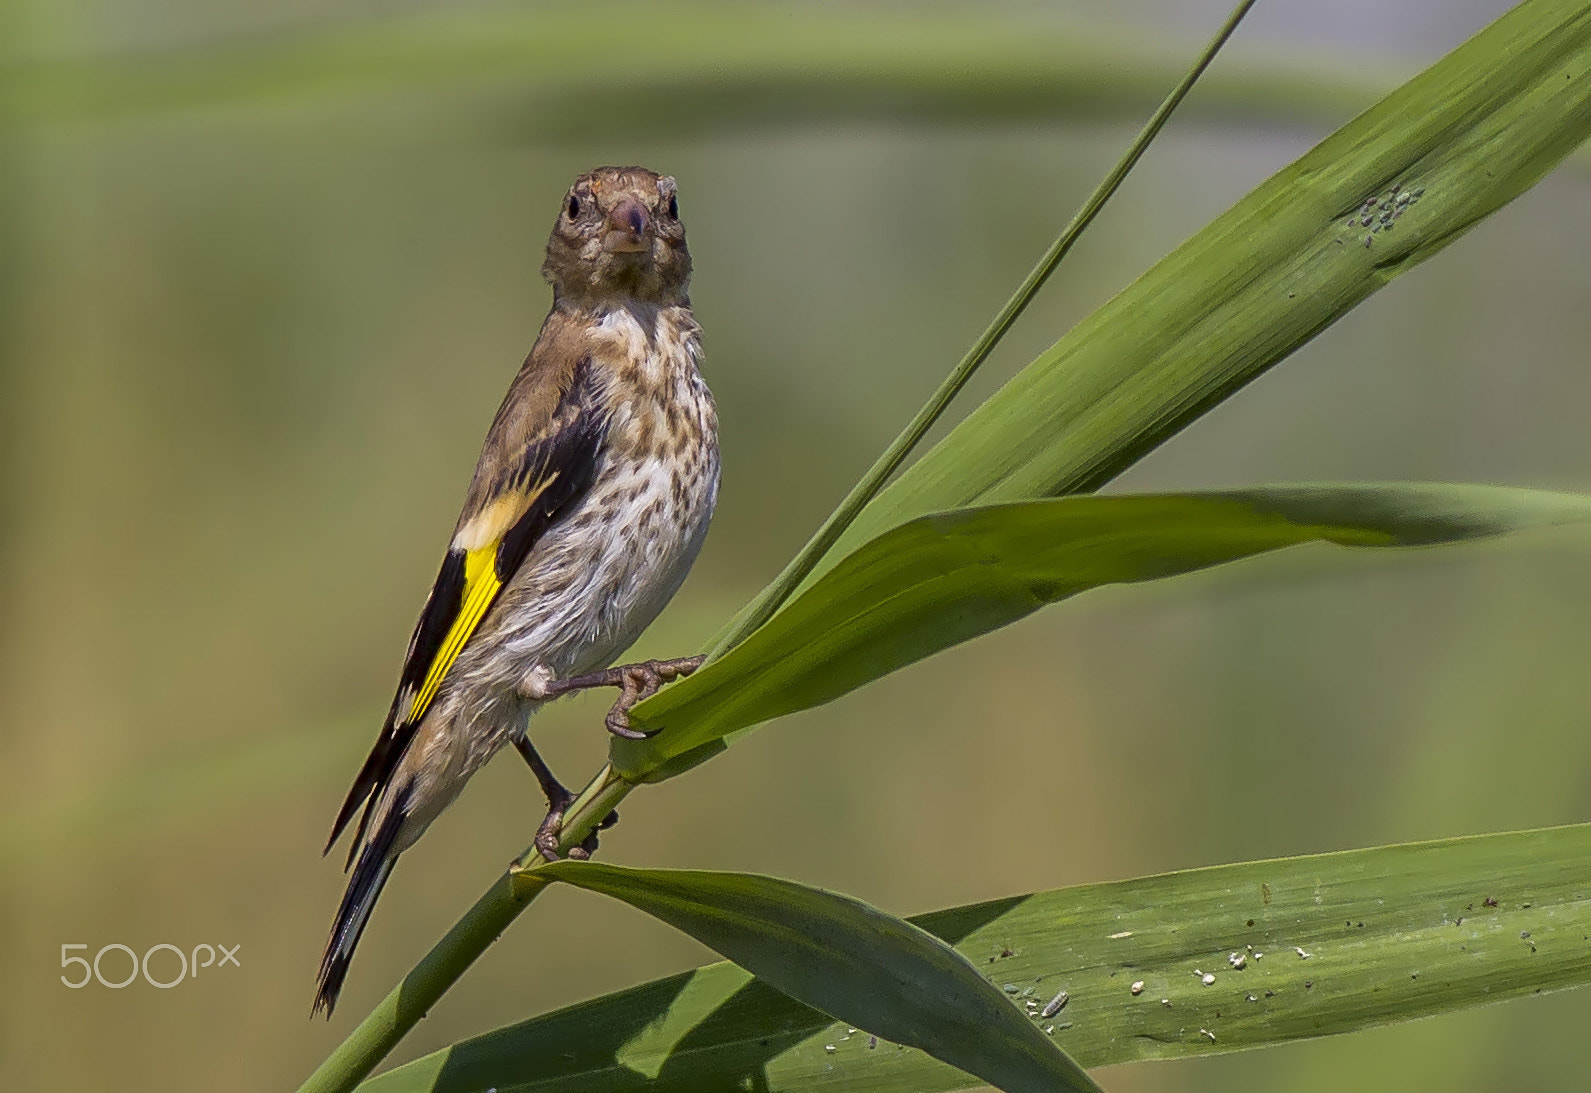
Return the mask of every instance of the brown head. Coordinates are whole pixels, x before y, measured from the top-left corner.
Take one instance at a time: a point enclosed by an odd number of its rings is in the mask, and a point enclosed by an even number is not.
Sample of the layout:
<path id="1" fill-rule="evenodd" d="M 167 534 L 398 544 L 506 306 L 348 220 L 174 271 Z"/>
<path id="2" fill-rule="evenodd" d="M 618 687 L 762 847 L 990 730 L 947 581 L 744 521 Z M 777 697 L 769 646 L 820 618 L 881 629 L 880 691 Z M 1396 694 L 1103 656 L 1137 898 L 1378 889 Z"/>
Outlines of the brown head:
<path id="1" fill-rule="evenodd" d="M 691 265 L 679 212 L 674 179 L 634 166 L 598 168 L 579 177 L 567 192 L 550 237 L 542 272 L 554 289 L 555 301 L 604 301 L 620 295 L 659 305 L 686 304 Z"/>

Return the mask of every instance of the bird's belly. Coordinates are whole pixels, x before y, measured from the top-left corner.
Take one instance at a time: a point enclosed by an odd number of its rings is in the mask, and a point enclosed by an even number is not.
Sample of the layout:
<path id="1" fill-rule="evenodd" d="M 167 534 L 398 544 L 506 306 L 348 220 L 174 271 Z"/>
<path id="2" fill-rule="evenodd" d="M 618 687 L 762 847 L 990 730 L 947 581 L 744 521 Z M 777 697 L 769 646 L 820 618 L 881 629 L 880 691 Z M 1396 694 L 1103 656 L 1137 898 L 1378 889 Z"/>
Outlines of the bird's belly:
<path id="1" fill-rule="evenodd" d="M 474 647 L 500 653 L 486 672 L 467 668 L 465 673 L 492 687 L 516 687 L 532 671 L 557 679 L 606 666 L 640 635 L 678 590 L 702 544 L 716 498 L 718 479 L 717 450 L 705 442 L 690 458 L 611 458 L 583 502 L 539 542 L 491 612 Z"/>

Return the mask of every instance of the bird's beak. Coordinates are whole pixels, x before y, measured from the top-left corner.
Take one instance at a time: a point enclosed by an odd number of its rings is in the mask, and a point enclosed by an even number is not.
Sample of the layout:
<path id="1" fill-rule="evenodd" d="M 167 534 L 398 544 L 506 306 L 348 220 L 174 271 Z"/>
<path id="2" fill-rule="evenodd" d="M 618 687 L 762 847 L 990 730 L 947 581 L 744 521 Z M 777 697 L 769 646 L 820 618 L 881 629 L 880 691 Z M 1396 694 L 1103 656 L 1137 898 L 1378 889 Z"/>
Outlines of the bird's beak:
<path id="1" fill-rule="evenodd" d="M 650 223 L 649 213 L 640 202 L 632 198 L 624 198 L 609 210 L 607 218 L 608 229 L 603 242 L 604 250 L 611 252 L 640 252 L 650 250 L 651 244 L 648 238 Z"/>

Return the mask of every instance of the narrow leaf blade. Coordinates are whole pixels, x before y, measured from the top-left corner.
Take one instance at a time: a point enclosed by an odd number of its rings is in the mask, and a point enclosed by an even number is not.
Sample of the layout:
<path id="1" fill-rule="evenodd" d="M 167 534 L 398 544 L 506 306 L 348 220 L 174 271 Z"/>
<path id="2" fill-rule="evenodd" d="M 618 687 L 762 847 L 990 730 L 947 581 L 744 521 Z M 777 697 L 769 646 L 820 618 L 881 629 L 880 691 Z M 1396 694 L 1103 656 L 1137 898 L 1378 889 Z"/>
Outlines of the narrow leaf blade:
<path id="1" fill-rule="evenodd" d="M 826 702 L 912 662 L 1022 618 L 1040 607 L 1102 585 L 1168 577 L 1311 541 L 1361 547 L 1424 546 L 1591 518 L 1591 497 L 1478 485 L 1388 484 L 1298 486 L 1183 494 L 1073 497 L 960 510 L 921 518 L 886 533 L 849 556 L 738 647 L 636 709 L 635 722 L 660 733 L 644 741 L 615 743 L 612 752 L 618 772 L 633 779 L 667 776 L 669 760 L 712 744 L 735 731 Z"/>

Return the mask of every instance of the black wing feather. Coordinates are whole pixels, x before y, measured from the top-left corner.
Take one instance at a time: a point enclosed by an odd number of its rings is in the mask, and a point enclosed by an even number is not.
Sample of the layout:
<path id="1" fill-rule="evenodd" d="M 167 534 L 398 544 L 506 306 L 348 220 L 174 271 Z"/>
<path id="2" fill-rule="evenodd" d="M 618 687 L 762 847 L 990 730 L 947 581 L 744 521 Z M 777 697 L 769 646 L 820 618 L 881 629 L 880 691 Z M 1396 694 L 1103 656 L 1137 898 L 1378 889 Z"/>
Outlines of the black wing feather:
<path id="1" fill-rule="evenodd" d="M 501 540 L 494 563 L 497 578 L 506 586 L 544 533 L 586 494 L 595 476 L 605 424 L 593 393 L 594 375 L 588 359 L 576 367 L 569 387 L 552 418 L 565 424 L 528 448 L 501 488 L 556 475 Z M 411 638 L 398 688 L 378 740 L 355 779 L 335 821 L 326 849 L 333 845 L 362 803 L 365 807 L 347 862 L 351 865 L 374 806 L 413 737 L 418 722 L 408 722 L 400 706 L 404 696 L 418 690 L 461 609 L 464 589 L 464 552 L 449 549 Z"/>

